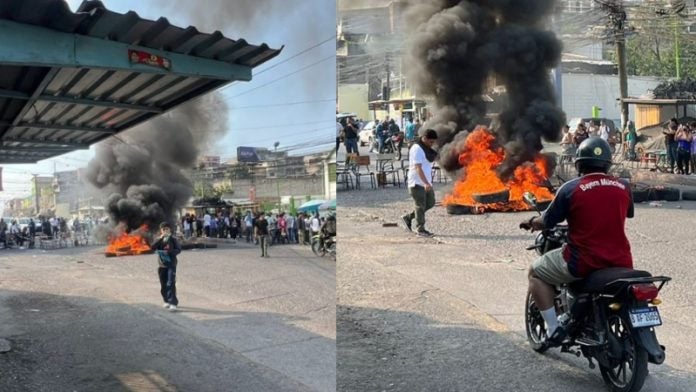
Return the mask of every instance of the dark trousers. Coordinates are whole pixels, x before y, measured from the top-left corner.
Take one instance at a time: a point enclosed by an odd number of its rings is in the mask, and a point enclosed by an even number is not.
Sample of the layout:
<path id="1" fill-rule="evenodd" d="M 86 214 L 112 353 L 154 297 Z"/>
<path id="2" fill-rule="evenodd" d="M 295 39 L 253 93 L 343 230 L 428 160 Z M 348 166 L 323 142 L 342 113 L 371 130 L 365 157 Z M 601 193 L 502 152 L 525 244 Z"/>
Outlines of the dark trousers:
<path id="1" fill-rule="evenodd" d="M 677 164 L 678 172 L 682 174 L 688 174 L 689 170 L 689 165 L 691 158 L 689 150 L 681 149 L 677 149 Z"/>
<path id="2" fill-rule="evenodd" d="M 417 224 L 416 226 L 418 231 L 425 230 L 425 212 L 430 209 L 435 205 L 435 196 L 434 191 L 431 187 L 430 191 L 426 191 L 424 187 L 417 185 L 416 186 L 409 188 L 409 192 L 415 203 L 415 210 L 406 216 L 411 220 L 416 219 Z"/>
<path id="3" fill-rule="evenodd" d="M 259 238 L 260 238 L 261 256 L 261 257 L 265 257 L 270 255 L 268 253 L 269 239 L 269 235 L 260 235 Z"/>
<path id="4" fill-rule="evenodd" d="M 357 138 L 350 138 L 345 140 L 346 152 L 347 154 L 354 153 L 359 154 L 358 149 L 358 147 Z"/>
<path id="5" fill-rule="evenodd" d="M 676 141 L 672 142 L 670 142 L 666 143 L 667 155 L 668 160 L 670 167 L 671 170 L 673 170 L 676 162 L 677 160 L 677 145 L 678 145 Z"/>
<path id="6" fill-rule="evenodd" d="M 340 137 L 336 137 L 336 152 L 337 154 L 341 143 L 341 139 Z"/>
<path id="7" fill-rule="evenodd" d="M 161 288 L 161 294 L 164 302 L 174 305 L 178 305 L 178 300 L 176 296 L 176 265 L 171 267 L 162 267 L 158 268 L 158 272 Z"/>

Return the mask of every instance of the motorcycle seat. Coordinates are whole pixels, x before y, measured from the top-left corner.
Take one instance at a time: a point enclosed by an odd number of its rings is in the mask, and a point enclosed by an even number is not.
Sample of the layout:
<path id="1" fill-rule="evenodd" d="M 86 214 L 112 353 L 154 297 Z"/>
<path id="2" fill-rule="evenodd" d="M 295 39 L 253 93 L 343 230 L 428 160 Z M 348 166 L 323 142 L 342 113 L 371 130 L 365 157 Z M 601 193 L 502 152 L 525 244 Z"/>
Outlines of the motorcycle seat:
<path id="1" fill-rule="evenodd" d="M 619 279 L 649 277 L 653 276 L 649 272 L 627 268 L 606 268 L 592 273 L 585 279 L 574 282 L 569 285 L 571 289 L 576 292 L 580 292 L 595 293 L 603 291 L 609 284 Z"/>

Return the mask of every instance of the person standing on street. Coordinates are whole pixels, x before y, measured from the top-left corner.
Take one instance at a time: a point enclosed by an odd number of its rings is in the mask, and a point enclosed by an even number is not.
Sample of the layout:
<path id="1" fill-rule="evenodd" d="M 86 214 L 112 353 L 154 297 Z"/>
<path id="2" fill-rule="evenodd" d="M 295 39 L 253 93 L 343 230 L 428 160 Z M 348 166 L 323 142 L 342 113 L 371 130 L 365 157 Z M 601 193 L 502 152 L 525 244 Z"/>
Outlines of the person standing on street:
<path id="1" fill-rule="evenodd" d="M 430 237 L 434 235 L 425 229 L 425 212 L 435 205 L 435 194 L 431 183 L 432 179 L 432 167 L 438 153 L 432 148 L 437 139 L 437 134 L 433 129 L 428 129 L 422 137 L 409 149 L 408 190 L 415 203 L 415 210 L 409 214 L 403 216 L 402 219 L 407 229 L 412 232 L 412 222 L 415 217 L 417 224 L 417 235 L 425 237 Z"/>
<path id="2" fill-rule="evenodd" d="M 291 216 L 293 215 L 289 213 L 286 219 L 287 229 L 288 239 L 288 243 L 292 244 L 296 243 L 296 238 L 295 233 L 296 225 L 295 227 L 296 222 L 295 217 Z"/>
<path id="3" fill-rule="evenodd" d="M 160 292 L 164 302 L 164 307 L 172 311 L 176 311 L 179 302 L 176 293 L 176 278 L 177 256 L 181 251 L 180 245 L 171 233 L 171 225 L 166 222 L 160 223 L 160 235 L 151 246 L 152 250 L 157 252 L 159 264 L 158 271 L 161 289 Z"/>
<path id="4" fill-rule="evenodd" d="M 342 126 L 340 122 L 337 121 L 336 126 L 336 154 L 338 154 L 338 152 L 343 136 L 344 127 Z"/>
<path id="5" fill-rule="evenodd" d="M 674 173 L 674 169 L 677 159 L 677 142 L 675 136 L 679 126 L 679 124 L 676 118 L 672 118 L 669 123 L 667 129 L 663 131 L 666 149 L 667 149 L 667 155 L 670 167 L 670 173 Z"/>
<path id="6" fill-rule="evenodd" d="M 309 214 L 310 213 L 305 213 L 304 220 L 304 244 L 307 245 L 311 245 L 311 239 L 312 239 L 310 235 L 311 233 L 310 229 L 311 225 L 311 218 Z"/>
<path id="7" fill-rule="evenodd" d="M 405 128 L 405 138 L 407 143 L 411 143 L 415 138 L 415 125 L 412 120 L 408 117 L 407 122 Z"/>
<path id="8" fill-rule="evenodd" d="M 359 155 L 358 148 L 358 131 L 352 119 L 353 118 L 349 118 L 347 123 L 344 128 L 345 140 L 346 152 L 347 156 L 352 153 Z"/>
<path id="9" fill-rule="evenodd" d="M 257 218 L 255 224 L 255 233 L 258 239 L 259 237 L 259 242 L 261 249 L 261 257 L 270 257 L 268 253 L 269 231 L 269 224 L 265 217 L 263 213 L 260 213 Z"/>
<path id="10" fill-rule="evenodd" d="M 318 235 L 321 227 L 321 222 L 319 218 L 319 214 L 315 213 L 311 219 L 310 224 L 311 232 L 310 243 L 311 243 L 314 236 Z"/>
<path id="11" fill-rule="evenodd" d="M 677 143 L 677 174 L 688 175 L 691 157 L 690 158 L 691 150 L 691 139 L 692 141 L 691 131 L 687 124 L 680 125 L 676 134 L 675 135 L 675 139 Z"/>
<path id="12" fill-rule="evenodd" d="M 634 123 L 629 120 L 626 127 L 627 131 L 626 134 L 626 140 L 628 144 L 628 148 L 627 159 L 632 161 L 636 161 L 636 153 L 635 149 L 637 141 L 637 135 Z"/>

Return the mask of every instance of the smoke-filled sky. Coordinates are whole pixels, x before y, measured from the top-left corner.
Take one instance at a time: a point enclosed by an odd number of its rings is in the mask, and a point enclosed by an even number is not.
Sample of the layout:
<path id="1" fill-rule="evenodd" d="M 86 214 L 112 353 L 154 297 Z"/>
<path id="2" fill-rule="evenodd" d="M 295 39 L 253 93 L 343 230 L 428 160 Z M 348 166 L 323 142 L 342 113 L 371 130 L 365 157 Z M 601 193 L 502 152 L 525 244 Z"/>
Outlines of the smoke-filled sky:
<path id="1" fill-rule="evenodd" d="M 441 152 L 441 162 L 446 170 L 454 171 L 460 168 L 458 157 L 463 145 L 462 131 L 471 130 L 485 119 L 486 108 L 481 96 L 488 77 L 495 76 L 498 82 L 506 86 L 509 103 L 496 119 L 497 142 L 505 147 L 506 157 L 499 169 L 499 175 L 503 178 L 510 176 L 516 167 L 533 159 L 542 148 L 542 140 L 555 141 L 559 138 L 561 126 L 565 123 L 565 115 L 556 103 L 548 71 L 561 61 L 561 43 L 545 26 L 546 17 L 553 10 L 554 0 L 528 0 L 523 2 L 510 0 L 432 0 L 413 2 L 409 12 L 410 26 L 414 26 L 406 43 L 406 73 L 416 90 L 433 99 L 434 115 L 423 127 L 435 129 L 439 135 L 438 142 L 445 145 Z"/>
<path id="2" fill-rule="evenodd" d="M 308 151 L 330 150 L 335 138 L 335 36 L 336 2 L 323 0 L 209 0 L 203 1 L 171 0 L 138 1 L 134 0 L 102 0 L 108 9 L 121 13 L 133 10 L 143 18 L 155 20 L 164 15 L 173 25 L 182 26 L 194 25 L 199 31 L 210 32 L 218 30 L 231 39 L 243 38 L 252 44 L 266 43 L 273 48 L 285 47 L 281 55 L 254 69 L 254 75 L 272 66 L 278 65 L 253 77 L 252 82 L 237 82 L 222 89 L 222 95 L 229 108 L 227 129 L 225 135 L 219 139 L 209 153 L 229 158 L 235 155 L 237 146 L 273 147 L 274 142 L 280 142 L 279 149 L 290 149 L 291 154 L 306 152 L 300 149 L 314 146 L 322 142 L 326 143 Z M 68 154 L 33 165 L 6 165 L 3 169 L 3 184 L 5 191 L 0 194 L 0 199 L 28 196 L 31 190 L 30 181 L 32 173 L 51 175 L 55 169 L 59 171 L 72 170 L 85 166 L 94 153 L 94 147 L 90 150 Z M 67 0 L 71 10 L 76 10 L 83 0 Z M 287 61 L 290 57 L 313 46 L 311 50 Z"/>

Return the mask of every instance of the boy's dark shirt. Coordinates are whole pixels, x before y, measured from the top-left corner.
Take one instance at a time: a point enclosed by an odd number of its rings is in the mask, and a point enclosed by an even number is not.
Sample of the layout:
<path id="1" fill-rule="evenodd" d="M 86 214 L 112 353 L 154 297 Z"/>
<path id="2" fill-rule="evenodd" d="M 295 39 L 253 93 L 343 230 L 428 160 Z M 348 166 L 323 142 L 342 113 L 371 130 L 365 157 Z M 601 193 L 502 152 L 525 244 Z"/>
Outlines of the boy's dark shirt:
<path id="1" fill-rule="evenodd" d="M 169 236 L 169 240 L 165 242 L 162 238 L 158 238 L 151 246 L 151 249 L 156 252 L 160 250 L 166 251 L 168 256 L 171 258 L 171 263 L 165 265 L 159 257 L 158 260 L 160 269 L 161 268 L 176 267 L 177 263 L 177 255 L 181 252 L 181 248 L 179 243 L 173 236 Z"/>
<path id="2" fill-rule="evenodd" d="M 258 220 L 255 224 L 255 226 L 258 230 L 258 234 L 261 235 L 267 235 L 269 234 L 268 227 L 268 221 L 264 219 L 262 220 Z"/>

